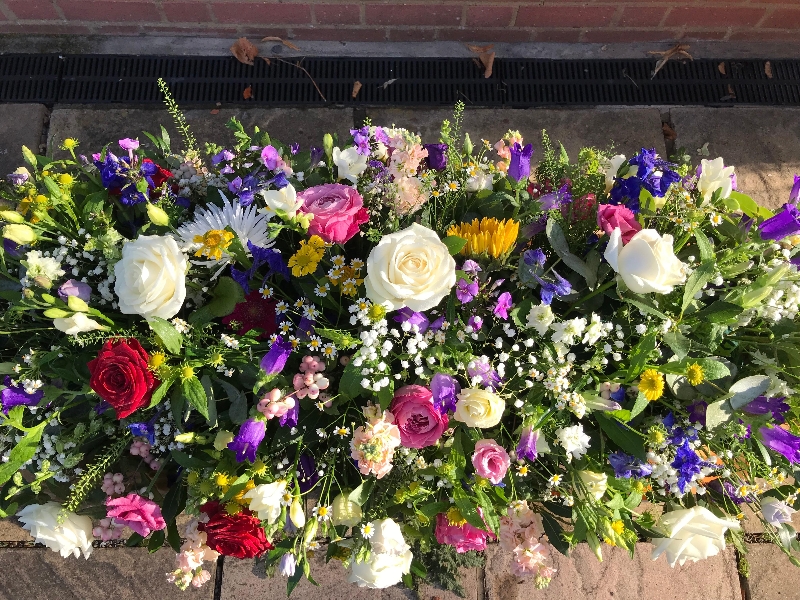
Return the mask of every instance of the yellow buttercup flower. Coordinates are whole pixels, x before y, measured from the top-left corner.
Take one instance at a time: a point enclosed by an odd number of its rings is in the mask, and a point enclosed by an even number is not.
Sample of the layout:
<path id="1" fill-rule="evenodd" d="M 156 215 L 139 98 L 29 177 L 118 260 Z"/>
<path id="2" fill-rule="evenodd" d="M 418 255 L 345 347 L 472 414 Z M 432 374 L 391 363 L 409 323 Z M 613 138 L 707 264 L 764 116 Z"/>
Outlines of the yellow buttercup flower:
<path id="1" fill-rule="evenodd" d="M 229 247 L 235 237 L 234 233 L 224 230 L 210 230 L 202 235 L 195 235 L 192 241 L 203 245 L 195 252 L 195 256 L 199 257 L 204 255 L 215 260 L 220 260 L 222 257 L 222 251 Z"/>
<path id="2" fill-rule="evenodd" d="M 510 219 L 504 220 L 483 217 L 480 221 L 476 219 L 471 222 L 452 226 L 448 229 L 447 236 L 458 236 L 468 241 L 460 253 L 466 255 L 476 255 L 487 254 L 494 258 L 500 258 L 509 252 L 516 242 L 519 232 L 519 222 Z"/>
<path id="3" fill-rule="evenodd" d="M 702 367 L 697 363 L 693 363 L 687 367 L 686 376 L 687 381 L 691 386 L 696 386 L 702 383 L 704 379 L 704 372 Z"/>
<path id="4" fill-rule="evenodd" d="M 658 399 L 663 395 L 664 387 L 664 382 L 663 377 L 660 373 L 653 369 L 646 369 L 641 377 L 638 389 L 643 393 L 650 402 L 652 402 Z"/>
<path id="5" fill-rule="evenodd" d="M 325 242 L 318 236 L 314 235 L 307 241 L 302 239 L 300 249 L 289 259 L 288 265 L 292 270 L 292 274 L 296 277 L 307 275 L 313 273 L 317 267 L 324 254 Z"/>

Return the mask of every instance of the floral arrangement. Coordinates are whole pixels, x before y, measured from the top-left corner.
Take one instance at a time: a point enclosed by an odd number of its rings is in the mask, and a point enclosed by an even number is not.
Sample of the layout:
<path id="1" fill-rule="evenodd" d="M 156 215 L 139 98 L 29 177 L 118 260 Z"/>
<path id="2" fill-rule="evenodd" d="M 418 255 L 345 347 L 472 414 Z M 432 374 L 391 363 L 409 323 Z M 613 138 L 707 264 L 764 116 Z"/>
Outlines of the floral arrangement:
<path id="1" fill-rule="evenodd" d="M 797 392 L 800 217 L 800 177 L 786 205 L 774 214 L 737 189 L 735 171 L 718 157 L 693 168 L 644 149 L 629 158 L 589 147 L 573 162 L 546 137 L 538 166 L 519 132 L 476 144 L 460 131 L 461 105 L 433 144 L 404 129 L 366 124 L 344 141 L 325 133 L 319 147 L 301 148 L 231 122 L 234 147 L 198 146 L 171 100 L 167 103 L 184 137 L 180 151 L 166 133 L 119 140 L 85 157 L 76 139 L 64 140 L 59 159 L 23 151 L 26 164 L 2 182 L 2 389 L 0 393 L 0 516 L 16 515 L 37 542 L 76 558 L 131 531 L 127 544 L 170 545 L 177 553 L 176 570 L 167 576 L 183 589 L 209 581 L 206 562 L 221 556 L 264 559 L 266 571 L 287 577 L 289 593 L 304 576 L 314 582 L 309 558 L 316 552 L 341 562 L 355 585 L 380 588 L 429 577 L 451 586 L 453 567 L 495 541 L 512 557 L 513 573 L 544 587 L 556 575 L 552 556 L 585 541 L 600 559 L 605 545 L 633 550 L 638 539 L 649 538 L 672 566 L 718 554 L 729 542 L 744 552 L 742 518 L 759 519 L 767 536 L 787 552 L 798 548 L 791 518 L 799 491 L 789 482 L 800 456 Z"/>

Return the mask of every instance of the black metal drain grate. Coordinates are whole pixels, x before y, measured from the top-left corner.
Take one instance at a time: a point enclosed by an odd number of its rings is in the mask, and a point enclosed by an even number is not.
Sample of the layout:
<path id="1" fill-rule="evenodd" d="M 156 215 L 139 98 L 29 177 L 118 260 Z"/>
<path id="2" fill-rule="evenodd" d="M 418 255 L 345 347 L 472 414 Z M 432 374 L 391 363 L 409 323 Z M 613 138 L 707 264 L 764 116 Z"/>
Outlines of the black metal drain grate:
<path id="1" fill-rule="evenodd" d="M 308 106 L 337 105 L 450 106 L 459 99 L 472 106 L 503 107 L 628 105 L 800 105 L 800 60 L 701 60 L 667 63 L 654 79 L 649 78 L 656 61 L 647 59 L 593 60 L 496 59 L 492 76 L 484 79 L 482 68 L 471 59 L 337 58 L 306 58 L 300 63 L 308 74 L 294 65 L 299 59 L 256 59 L 255 66 L 244 65 L 232 57 L 162 57 L 118 55 L 0 55 L 0 102 L 149 104 L 162 102 L 155 80 L 165 78 L 179 104 L 192 105 L 209 103 Z M 351 98 L 355 80 L 363 84 L 356 98 Z M 245 100 L 243 94 L 249 86 L 252 98 Z"/>

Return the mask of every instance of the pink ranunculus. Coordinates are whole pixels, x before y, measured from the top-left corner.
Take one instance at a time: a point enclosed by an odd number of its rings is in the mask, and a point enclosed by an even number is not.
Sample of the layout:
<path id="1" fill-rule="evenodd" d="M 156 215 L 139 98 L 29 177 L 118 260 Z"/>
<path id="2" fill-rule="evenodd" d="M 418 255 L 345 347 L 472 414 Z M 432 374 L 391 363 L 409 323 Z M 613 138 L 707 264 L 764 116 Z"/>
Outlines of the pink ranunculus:
<path id="1" fill-rule="evenodd" d="M 632 211 L 623 205 L 602 204 L 598 206 L 598 225 L 606 234 L 611 235 L 616 228 L 620 228 L 621 231 L 623 244 L 627 244 L 635 234 L 642 230 L 642 225 L 637 221 L 636 217 Z"/>
<path id="2" fill-rule="evenodd" d="M 455 547 L 458 553 L 464 553 L 472 550 L 479 551 L 485 550 L 488 537 L 494 538 L 495 536 L 490 532 L 475 527 L 467 522 L 462 525 L 451 525 L 446 515 L 440 512 L 436 519 L 435 537 L 440 544 L 447 544 Z"/>
<path id="3" fill-rule="evenodd" d="M 448 426 L 449 420 L 447 414 L 443 414 L 435 407 L 432 392 L 423 386 L 415 385 L 407 385 L 396 391 L 389 410 L 395 417 L 395 422 L 399 429 L 402 445 L 408 448 L 422 448 L 436 444 Z"/>
<path id="4" fill-rule="evenodd" d="M 478 475 L 487 479 L 494 484 L 499 484 L 503 479 L 511 463 L 510 457 L 506 450 L 499 445 L 493 440 L 487 439 L 483 439 L 476 442 L 475 451 L 472 457 L 472 462 Z"/>
<path id="5" fill-rule="evenodd" d="M 158 504 L 135 493 L 131 493 L 124 497 L 107 499 L 106 504 L 108 508 L 107 517 L 116 519 L 118 524 L 126 526 L 143 537 L 147 536 L 153 531 L 158 531 L 165 528 L 166 524 Z"/>
<path id="6" fill-rule="evenodd" d="M 298 199 L 304 202 L 298 211 L 313 215 L 308 231 L 309 235 L 317 235 L 327 243 L 344 244 L 359 232 L 359 226 L 369 220 L 369 215 L 363 204 L 363 200 L 359 193 L 352 187 L 340 184 L 325 184 L 309 188 L 297 194 Z"/>

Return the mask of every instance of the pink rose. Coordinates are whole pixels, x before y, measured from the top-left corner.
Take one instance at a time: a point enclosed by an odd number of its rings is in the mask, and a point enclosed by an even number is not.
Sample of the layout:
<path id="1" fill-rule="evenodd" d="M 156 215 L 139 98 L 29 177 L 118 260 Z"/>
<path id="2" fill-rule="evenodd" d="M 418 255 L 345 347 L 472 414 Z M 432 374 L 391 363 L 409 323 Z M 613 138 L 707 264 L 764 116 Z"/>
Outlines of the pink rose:
<path id="1" fill-rule="evenodd" d="M 437 541 L 441 544 L 447 544 L 455 547 L 458 553 L 464 553 L 472 550 L 479 551 L 485 550 L 488 537 L 495 538 L 492 533 L 475 527 L 467 522 L 462 525 L 451 525 L 446 514 L 441 513 L 437 515 L 436 522 L 435 534 Z"/>
<path id="2" fill-rule="evenodd" d="M 623 244 L 627 244 L 635 234 L 641 230 L 642 226 L 637 220 L 633 212 L 623 205 L 618 205 L 600 204 L 598 207 L 598 224 L 606 234 L 611 235 L 616 227 L 621 230 Z"/>
<path id="3" fill-rule="evenodd" d="M 440 412 L 434 405 L 432 392 L 423 386 L 415 385 L 407 385 L 396 391 L 389 410 L 395 417 L 395 422 L 399 429 L 402 445 L 409 448 L 421 448 L 433 445 L 439 440 L 443 433 L 447 429 L 449 420 L 447 415 Z"/>
<path id="4" fill-rule="evenodd" d="M 354 188 L 340 184 L 324 184 L 307 189 L 297 194 L 297 199 L 304 201 L 298 211 L 314 215 L 308 231 L 309 235 L 317 235 L 327 243 L 333 243 L 344 244 L 359 232 L 359 226 L 369 220 L 368 212 L 363 206 L 363 199 Z"/>
<path id="5" fill-rule="evenodd" d="M 506 450 L 499 445 L 493 440 L 488 439 L 478 440 L 475 447 L 475 451 L 472 457 L 472 462 L 478 475 L 487 479 L 494 484 L 500 483 L 503 479 L 510 465 L 510 458 Z"/>
<path id="6" fill-rule="evenodd" d="M 167 525 L 162 515 L 159 505 L 134 493 L 115 499 L 110 498 L 105 501 L 108 508 L 107 517 L 115 519 L 118 524 L 129 527 L 135 532 L 143 537 L 147 536 L 153 531 L 163 530 Z"/>

